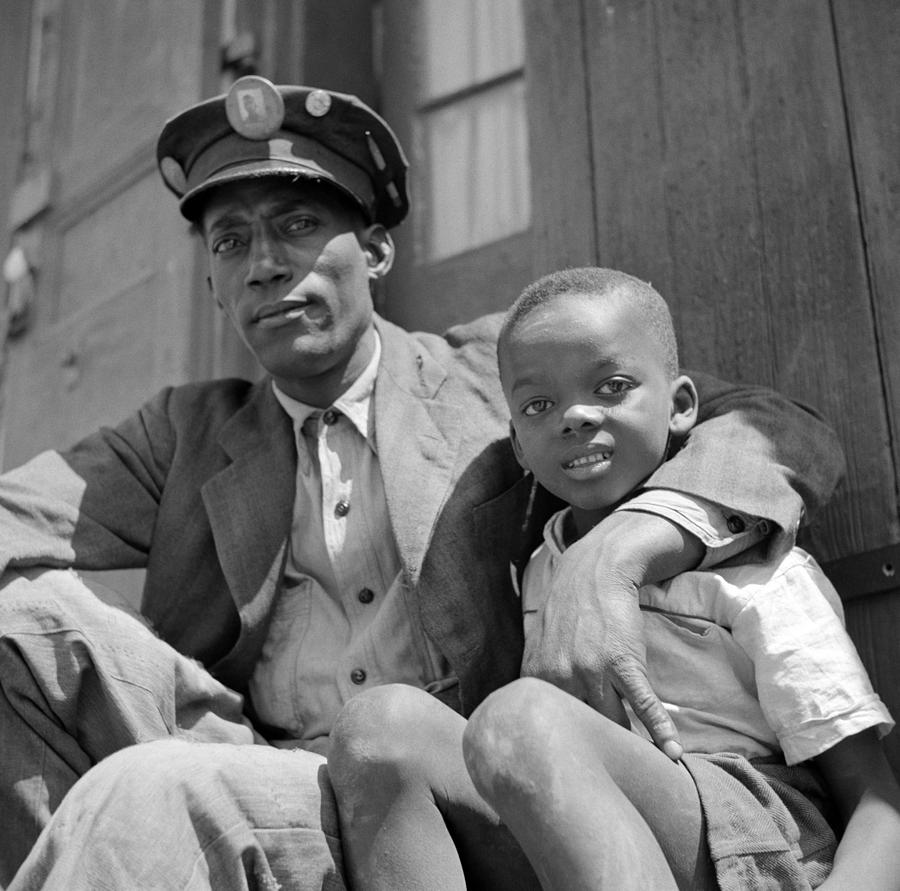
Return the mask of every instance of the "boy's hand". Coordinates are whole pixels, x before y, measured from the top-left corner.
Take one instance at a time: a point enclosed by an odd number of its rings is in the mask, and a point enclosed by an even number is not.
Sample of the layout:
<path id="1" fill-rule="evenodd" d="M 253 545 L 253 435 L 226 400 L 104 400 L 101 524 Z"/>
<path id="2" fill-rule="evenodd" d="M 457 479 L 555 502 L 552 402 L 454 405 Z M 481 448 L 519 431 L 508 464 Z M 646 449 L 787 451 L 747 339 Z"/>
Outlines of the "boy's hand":
<path id="1" fill-rule="evenodd" d="M 644 584 L 661 581 L 697 565 L 703 557 L 703 543 L 677 525 L 653 514 L 621 511 L 609 516 L 579 541 L 568 548 L 559 564 L 557 576 L 541 614 L 539 629 L 525 653 L 522 673 L 545 679 L 581 699 L 612 720 L 627 725 L 622 699 L 628 702 L 657 745 L 673 760 L 679 760 L 683 750 L 674 725 L 649 683 L 637 589 Z"/>

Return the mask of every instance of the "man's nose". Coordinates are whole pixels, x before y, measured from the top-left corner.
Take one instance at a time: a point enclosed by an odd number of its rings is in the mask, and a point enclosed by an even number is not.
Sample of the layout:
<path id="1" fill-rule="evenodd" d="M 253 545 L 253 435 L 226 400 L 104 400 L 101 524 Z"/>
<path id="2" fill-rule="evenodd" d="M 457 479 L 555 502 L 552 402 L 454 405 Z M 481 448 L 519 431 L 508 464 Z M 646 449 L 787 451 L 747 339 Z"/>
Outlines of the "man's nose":
<path id="1" fill-rule="evenodd" d="M 603 410 L 599 406 L 582 403 L 575 403 L 568 406 L 564 413 L 562 418 L 563 432 L 575 431 L 588 428 L 593 428 L 601 426 L 605 417 Z"/>
<path id="2" fill-rule="evenodd" d="M 251 245 L 246 280 L 247 286 L 260 286 L 290 280 L 291 276 L 291 268 L 284 251 L 277 238 L 264 230 L 254 235 Z"/>

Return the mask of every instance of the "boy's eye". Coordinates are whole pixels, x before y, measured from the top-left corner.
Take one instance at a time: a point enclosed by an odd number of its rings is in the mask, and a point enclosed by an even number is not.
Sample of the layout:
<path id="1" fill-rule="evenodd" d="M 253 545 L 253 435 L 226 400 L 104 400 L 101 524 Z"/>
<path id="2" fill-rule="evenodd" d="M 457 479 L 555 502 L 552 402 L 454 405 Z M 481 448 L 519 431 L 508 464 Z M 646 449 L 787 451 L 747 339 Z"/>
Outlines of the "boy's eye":
<path id="1" fill-rule="evenodd" d="M 634 382 L 621 378 L 614 378 L 603 382 L 598 388 L 597 392 L 603 395 L 621 395 L 634 388 Z"/>
<path id="2" fill-rule="evenodd" d="M 528 416 L 535 416 L 547 410 L 552 404 L 550 400 L 546 399 L 534 399 L 525 404 L 521 410 L 523 415 Z"/>

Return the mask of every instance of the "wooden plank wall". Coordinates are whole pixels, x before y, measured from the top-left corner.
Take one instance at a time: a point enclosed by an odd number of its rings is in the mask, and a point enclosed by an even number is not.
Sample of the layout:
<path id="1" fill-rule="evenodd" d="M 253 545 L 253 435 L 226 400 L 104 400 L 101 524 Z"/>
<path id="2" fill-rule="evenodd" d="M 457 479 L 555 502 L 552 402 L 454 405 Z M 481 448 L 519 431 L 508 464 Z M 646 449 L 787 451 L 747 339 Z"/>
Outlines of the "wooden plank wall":
<path id="1" fill-rule="evenodd" d="M 900 6 L 893 0 L 869 0 L 863 5 L 845 0 L 833 0 L 836 44 L 843 81 L 849 138 L 851 143 L 861 218 L 861 228 L 866 249 L 868 281 L 891 446 L 895 511 L 898 504 L 898 478 L 900 474 L 900 266 L 900 98 L 896 89 L 900 79 Z M 898 579 L 897 587 L 847 602 L 847 623 L 877 688 L 900 721 L 900 668 L 897 651 L 900 640 L 900 562 L 896 549 L 868 555 L 873 579 Z M 897 543 L 896 525 L 880 534 L 878 529 L 864 532 L 868 548 L 877 548 L 882 537 Z M 896 731 L 885 741 L 896 770 L 900 767 L 900 731 Z M 891 478 L 874 470 L 875 485 L 888 486 Z M 859 586 L 866 595 L 875 581 Z M 867 435 L 866 423 L 861 424 L 860 435 Z"/>
<path id="2" fill-rule="evenodd" d="M 883 697 L 900 717 L 900 671 L 894 654 L 900 627 L 900 592 L 870 588 L 856 557 L 900 543 L 897 489 L 900 464 L 900 299 L 900 104 L 895 95 L 900 76 L 900 6 L 894 0 L 759 2 L 631 0 L 573 0 L 553 4 L 526 3 L 535 185 L 535 272 L 585 262 L 622 268 L 652 281 L 669 300 L 677 320 L 683 363 L 736 381 L 765 383 L 820 409 L 839 433 L 847 453 L 847 478 L 827 510 L 811 527 L 803 541 L 824 563 L 840 559 L 849 627 Z M 900 767 L 900 733 L 890 740 L 891 758 Z"/>

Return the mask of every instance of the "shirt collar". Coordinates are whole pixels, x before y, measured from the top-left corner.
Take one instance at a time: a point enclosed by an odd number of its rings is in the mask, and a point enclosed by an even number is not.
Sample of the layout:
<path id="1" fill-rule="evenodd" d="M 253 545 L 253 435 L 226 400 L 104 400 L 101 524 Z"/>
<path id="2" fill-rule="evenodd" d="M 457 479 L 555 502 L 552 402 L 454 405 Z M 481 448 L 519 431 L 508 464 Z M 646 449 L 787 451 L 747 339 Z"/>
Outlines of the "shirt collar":
<path id="1" fill-rule="evenodd" d="M 568 517 L 571 513 L 571 507 L 566 507 L 553 514 L 547 521 L 544 527 L 543 532 L 544 543 L 554 557 L 558 557 L 562 555 L 566 549 L 565 536 L 565 525 Z"/>
<path id="2" fill-rule="evenodd" d="M 364 370 L 343 394 L 337 398 L 331 407 L 343 414 L 348 418 L 365 440 L 370 441 L 369 432 L 371 426 L 370 417 L 374 390 L 381 353 L 381 339 L 376 329 L 375 333 L 375 344 L 372 358 Z M 296 428 L 300 428 L 309 416 L 323 410 L 296 400 L 284 393 L 273 380 L 272 385 L 274 394 L 281 405 L 292 419 Z"/>

